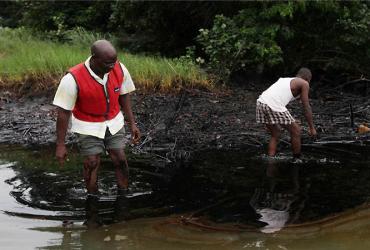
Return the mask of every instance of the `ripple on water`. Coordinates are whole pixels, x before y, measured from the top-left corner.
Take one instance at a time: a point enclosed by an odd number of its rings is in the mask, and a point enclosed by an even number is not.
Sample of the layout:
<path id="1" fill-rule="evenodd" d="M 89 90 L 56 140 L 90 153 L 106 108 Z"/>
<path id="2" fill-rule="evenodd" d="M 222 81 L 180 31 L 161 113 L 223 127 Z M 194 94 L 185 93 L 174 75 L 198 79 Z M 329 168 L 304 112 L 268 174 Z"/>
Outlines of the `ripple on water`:
<path id="1" fill-rule="evenodd" d="M 143 167 L 145 171 L 133 164 L 131 178 L 132 188 L 125 201 L 129 206 L 129 219 L 162 215 L 190 213 L 190 220 L 181 222 L 205 230 L 229 230 L 222 225 L 231 225 L 235 229 L 273 233 L 288 227 L 319 220 L 363 204 L 367 199 L 370 186 L 365 177 L 370 175 L 366 165 L 360 162 L 355 164 L 331 157 L 315 156 L 307 156 L 302 164 L 291 164 L 288 154 L 282 154 L 272 160 L 270 158 L 242 152 L 203 152 L 190 164 L 160 171 L 150 172 L 150 167 Z M 83 181 L 78 170 L 64 173 L 28 169 L 27 166 L 17 166 L 13 163 L 3 163 L 0 171 L 10 171 L 12 174 L 5 174 L 7 184 L 12 186 L 11 194 L 14 198 L 7 210 L 8 214 L 51 219 L 84 220 L 86 213 L 86 197 Z M 101 196 L 95 208 L 96 213 L 106 221 L 115 221 L 117 199 L 114 172 L 105 165 L 99 183 Z"/>

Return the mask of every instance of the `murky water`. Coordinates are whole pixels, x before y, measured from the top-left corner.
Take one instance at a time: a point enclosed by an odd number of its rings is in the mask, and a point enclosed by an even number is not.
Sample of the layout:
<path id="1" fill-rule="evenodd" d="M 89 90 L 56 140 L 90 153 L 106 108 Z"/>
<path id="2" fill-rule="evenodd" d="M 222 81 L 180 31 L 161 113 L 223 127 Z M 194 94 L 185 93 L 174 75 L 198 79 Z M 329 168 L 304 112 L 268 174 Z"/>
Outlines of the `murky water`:
<path id="1" fill-rule="evenodd" d="M 368 205 L 370 185 L 370 172 L 367 154 L 368 145 L 328 143 L 324 145 L 318 143 L 305 146 L 304 163 L 291 163 L 287 153 L 272 159 L 262 155 L 262 151 L 218 152 L 202 152 L 194 156 L 192 162 L 167 165 L 132 157 L 130 162 L 131 190 L 125 197 L 117 195 L 114 174 L 108 160 L 104 160 L 99 179 L 100 197 L 86 197 L 82 176 L 80 160 L 72 153 L 64 169 L 60 169 L 54 161 L 51 149 L 25 149 L 17 147 L 2 147 L 0 155 L 0 249 L 203 249 L 370 249 L 370 205 Z"/>

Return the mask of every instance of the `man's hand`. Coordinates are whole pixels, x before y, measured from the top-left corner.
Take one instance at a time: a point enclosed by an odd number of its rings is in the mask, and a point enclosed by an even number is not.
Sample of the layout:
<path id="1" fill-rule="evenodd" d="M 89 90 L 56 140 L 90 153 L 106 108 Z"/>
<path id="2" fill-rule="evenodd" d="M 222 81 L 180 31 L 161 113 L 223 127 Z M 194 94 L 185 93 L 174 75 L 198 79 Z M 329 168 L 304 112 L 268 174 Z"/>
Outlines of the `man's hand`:
<path id="1" fill-rule="evenodd" d="M 313 127 L 308 129 L 310 130 L 308 132 L 311 137 L 316 138 L 317 136 L 317 132 L 315 128 Z"/>
<path id="2" fill-rule="evenodd" d="M 63 167 L 64 165 L 64 163 L 67 157 L 67 152 L 65 144 L 57 144 L 56 147 L 56 157 L 59 163 L 60 167 Z"/>
<path id="3" fill-rule="evenodd" d="M 137 144 L 139 143 L 141 136 L 141 135 L 140 131 L 136 125 L 137 124 L 132 124 L 131 127 L 131 137 L 132 143 Z"/>

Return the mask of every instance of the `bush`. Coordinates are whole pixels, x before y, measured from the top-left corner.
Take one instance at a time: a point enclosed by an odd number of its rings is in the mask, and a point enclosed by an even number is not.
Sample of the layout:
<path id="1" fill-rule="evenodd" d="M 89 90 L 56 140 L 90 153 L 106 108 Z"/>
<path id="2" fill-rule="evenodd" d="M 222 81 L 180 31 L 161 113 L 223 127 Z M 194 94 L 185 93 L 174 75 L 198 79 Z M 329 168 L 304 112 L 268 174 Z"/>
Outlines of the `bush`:
<path id="1" fill-rule="evenodd" d="M 282 61 L 282 52 L 276 41 L 276 35 L 280 28 L 276 25 L 267 25 L 257 22 L 258 17 L 255 11 L 249 10 L 243 10 L 238 15 L 233 18 L 228 18 L 221 15 L 216 16 L 212 29 L 201 29 L 199 34 L 197 40 L 202 46 L 205 54 L 208 59 L 208 65 L 211 69 L 219 74 L 223 80 L 228 79 L 229 75 L 233 72 L 241 70 L 251 70 L 255 71 L 263 65 L 274 65 Z"/>
<path id="2" fill-rule="evenodd" d="M 357 1 L 347 2 L 325 1 L 309 1 L 307 2 L 255 2 L 231 18 L 220 15 L 216 16 L 212 28 L 208 29 L 200 29 L 197 39 L 198 49 L 203 53 L 195 55 L 204 57 L 207 67 L 218 75 L 221 80 L 227 80 L 232 73 L 243 71 L 259 74 L 267 72 L 282 74 L 292 74 L 302 65 L 317 70 L 328 72 L 333 75 L 339 72 L 350 77 L 358 77 L 362 75 L 369 75 L 370 61 L 370 14 L 369 3 Z"/>

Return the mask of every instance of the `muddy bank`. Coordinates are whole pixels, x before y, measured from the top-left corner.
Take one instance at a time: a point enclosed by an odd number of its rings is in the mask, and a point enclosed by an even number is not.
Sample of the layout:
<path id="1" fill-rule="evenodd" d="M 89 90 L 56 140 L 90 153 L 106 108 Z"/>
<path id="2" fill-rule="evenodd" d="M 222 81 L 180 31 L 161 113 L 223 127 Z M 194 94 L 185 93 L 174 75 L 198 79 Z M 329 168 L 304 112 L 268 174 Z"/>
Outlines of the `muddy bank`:
<path id="1" fill-rule="evenodd" d="M 210 230 L 229 230 L 216 224 L 235 223 L 236 227 L 247 225 L 256 228 L 265 227 L 267 221 L 259 218 L 263 209 L 278 207 L 284 211 L 279 229 L 285 224 L 300 224 L 324 218 L 368 202 L 368 152 L 370 147 L 368 134 L 359 134 L 356 129 L 358 125 L 368 121 L 370 104 L 366 97 L 341 93 L 317 93 L 312 101 L 315 122 L 320 136 L 316 142 L 307 137 L 307 129 L 299 103 L 294 103 L 289 107 L 296 118 L 302 120 L 304 163 L 296 165 L 290 162 L 289 138 L 286 132 L 282 135 L 281 147 L 283 155 L 271 161 L 262 155 L 268 139 L 265 129 L 255 123 L 255 101 L 261 90 L 242 88 L 234 88 L 222 93 L 213 93 L 197 90 L 183 91 L 177 95 L 159 94 L 144 95 L 139 93 L 133 94 L 133 105 L 143 137 L 140 145 L 127 147 L 134 154 L 130 155 L 131 187 L 127 219 L 192 212 L 182 223 Z M 12 166 L 17 175 L 7 180 L 8 184 L 13 186 L 12 196 L 21 204 L 37 209 L 57 211 L 62 207 L 73 214 L 44 215 L 49 219 L 72 219 L 81 220 L 90 213 L 88 205 L 84 214 L 85 196 L 84 184 L 77 166 L 81 164 L 78 154 L 71 154 L 62 175 L 57 169 L 53 156 L 53 146 L 55 139 L 55 107 L 51 106 L 52 97 L 26 98 L 15 100 L 3 94 L 0 112 L 0 148 L 4 159 L 19 164 Z M 95 214 L 100 214 L 100 206 L 104 211 L 103 222 L 108 224 L 116 221 L 115 216 L 123 211 L 111 209 L 121 202 L 115 198 L 114 174 L 109 161 L 103 161 L 99 182 L 100 192 L 104 198 L 92 207 Z M 32 158 L 22 157 L 23 147 L 6 149 L 3 144 L 18 144 L 28 146 L 45 146 L 41 149 L 26 150 Z M 34 212 L 10 210 L 8 215 L 34 216 Z M 72 148 L 76 139 L 69 133 L 68 142 Z M 47 189 L 39 188 L 45 186 L 51 187 Z"/>
<path id="2" fill-rule="evenodd" d="M 148 95 L 137 93 L 133 94 L 133 104 L 139 126 L 142 132 L 142 140 L 140 144 L 128 149 L 136 153 L 151 153 L 170 161 L 189 158 L 194 151 L 213 149 L 227 150 L 232 149 L 264 147 L 268 139 L 263 127 L 255 123 L 255 102 L 262 89 L 235 87 L 226 91 L 214 93 L 198 90 L 183 90 L 177 95 L 153 93 Z M 366 97 L 342 92 L 319 92 L 314 93 L 315 99 L 311 100 L 314 116 L 314 121 L 319 133 L 319 141 L 313 142 L 307 135 L 307 126 L 299 103 L 291 103 L 289 108 L 295 118 L 302 121 L 303 133 L 303 144 L 310 148 L 315 144 L 323 145 L 329 142 L 358 142 L 362 143 L 368 139 L 367 134 L 358 134 L 356 129 L 360 124 L 370 122 L 370 103 Z M 4 92 L 0 98 L 0 144 L 40 145 L 53 145 L 55 138 L 55 124 L 56 118 L 55 107 L 51 104 L 53 96 L 33 97 L 16 99 L 12 98 L 10 93 Z M 289 146 L 289 138 L 286 132 L 282 135 L 281 147 Z M 72 145 L 75 141 L 73 134 L 68 134 L 67 142 Z"/>

